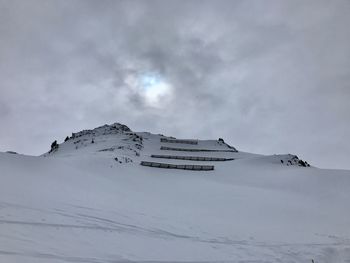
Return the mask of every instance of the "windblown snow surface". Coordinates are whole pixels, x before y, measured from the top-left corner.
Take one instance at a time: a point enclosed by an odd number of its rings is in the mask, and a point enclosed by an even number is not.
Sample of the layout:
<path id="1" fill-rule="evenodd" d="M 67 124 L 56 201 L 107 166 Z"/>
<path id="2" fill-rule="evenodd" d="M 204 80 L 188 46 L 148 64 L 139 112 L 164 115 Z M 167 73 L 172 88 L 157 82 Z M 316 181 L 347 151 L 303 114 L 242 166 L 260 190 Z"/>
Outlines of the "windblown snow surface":
<path id="1" fill-rule="evenodd" d="M 350 262 L 350 171 L 332 170 L 298 166 L 291 155 L 279 155 L 267 156 L 240 152 L 184 152 L 160 151 L 160 146 L 209 149 L 233 149 L 221 141 L 214 140 L 198 141 L 198 145 L 161 143 L 159 139 L 168 137 L 142 132 L 136 134 L 121 124 L 112 124 L 74 134 L 57 149 L 38 157 L 9 153 L 0 153 L 0 262 L 85 262 L 89 263 L 112 262 L 307 262 Z M 153 168 L 139 165 L 141 160 L 181 164 L 194 163 L 193 161 L 157 159 L 151 158 L 150 154 L 168 154 L 236 158 L 232 161 L 218 162 L 194 162 L 198 164 L 215 165 L 215 171 L 193 171 Z"/>

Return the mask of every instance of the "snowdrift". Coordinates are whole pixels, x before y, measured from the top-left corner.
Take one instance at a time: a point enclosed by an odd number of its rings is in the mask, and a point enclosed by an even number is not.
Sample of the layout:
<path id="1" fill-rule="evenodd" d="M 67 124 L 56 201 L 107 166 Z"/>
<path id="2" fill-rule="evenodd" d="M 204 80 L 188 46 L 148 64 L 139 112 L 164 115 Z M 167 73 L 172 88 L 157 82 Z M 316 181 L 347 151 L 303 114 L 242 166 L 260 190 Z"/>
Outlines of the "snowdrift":
<path id="1" fill-rule="evenodd" d="M 189 138 L 174 142 L 175 138 L 143 132 L 134 132 L 124 125 L 118 123 L 72 134 L 67 140 L 39 157 L 0 152 L 0 262 L 312 262 L 350 262 L 350 171 L 319 169 L 301 164 L 295 155 L 281 155 L 265 156 L 238 151 L 221 140 L 196 140 L 193 144 Z M 230 159 L 226 161 L 207 161 L 213 159 L 169 158 L 165 162 L 175 165 L 215 165 L 214 171 L 193 171 L 144 167 L 139 163 L 157 161 L 152 155 L 172 155 Z M 161 147 L 193 149 L 209 149 L 217 151 L 163 151 Z"/>

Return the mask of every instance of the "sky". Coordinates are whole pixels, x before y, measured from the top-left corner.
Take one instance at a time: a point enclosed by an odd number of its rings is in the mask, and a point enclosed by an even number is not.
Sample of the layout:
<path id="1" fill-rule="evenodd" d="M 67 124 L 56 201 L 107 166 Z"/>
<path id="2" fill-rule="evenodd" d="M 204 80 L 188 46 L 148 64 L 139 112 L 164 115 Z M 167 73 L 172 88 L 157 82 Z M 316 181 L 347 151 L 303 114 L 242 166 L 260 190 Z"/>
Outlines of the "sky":
<path id="1" fill-rule="evenodd" d="M 148 0 L 140 1 L 74 0 L 70 1 L 48 0 L 0 0 L 0 151 L 10 150 L 37 156 L 49 150 L 52 141 L 62 142 L 66 136 L 78 131 L 116 122 L 125 124 L 135 131 L 147 131 L 183 138 L 216 139 L 220 137 L 240 150 L 264 154 L 293 153 L 317 167 L 326 168 L 350 169 L 350 1 L 296 0 L 256 0 L 214 1 Z"/>

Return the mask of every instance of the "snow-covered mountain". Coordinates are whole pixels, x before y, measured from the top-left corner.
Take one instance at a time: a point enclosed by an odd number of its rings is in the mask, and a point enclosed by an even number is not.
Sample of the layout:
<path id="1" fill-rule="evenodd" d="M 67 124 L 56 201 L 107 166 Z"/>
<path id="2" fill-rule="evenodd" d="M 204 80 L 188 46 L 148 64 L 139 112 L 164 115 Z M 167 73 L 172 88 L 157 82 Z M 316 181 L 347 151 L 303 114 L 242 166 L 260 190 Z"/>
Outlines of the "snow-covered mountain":
<path id="1" fill-rule="evenodd" d="M 350 262 L 350 171 L 318 169 L 301 160 L 297 156 L 288 154 L 267 156 L 243 152 L 225 143 L 223 139 L 214 140 L 180 139 L 143 132 L 134 132 L 124 125 L 116 123 L 72 134 L 61 143 L 52 143 L 50 151 L 38 157 L 21 155 L 10 152 L 0 154 L 0 262 L 313 262 Z"/>

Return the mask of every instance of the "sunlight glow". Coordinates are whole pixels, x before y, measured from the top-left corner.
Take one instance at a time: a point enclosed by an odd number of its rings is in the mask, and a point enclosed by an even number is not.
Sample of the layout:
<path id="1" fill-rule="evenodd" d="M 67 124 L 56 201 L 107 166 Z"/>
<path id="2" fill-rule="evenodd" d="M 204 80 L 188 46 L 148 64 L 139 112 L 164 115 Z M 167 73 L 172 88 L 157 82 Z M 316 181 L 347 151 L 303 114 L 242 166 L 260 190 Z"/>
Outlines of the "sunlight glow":
<path id="1" fill-rule="evenodd" d="M 132 76 L 127 77 L 127 81 L 128 85 L 135 90 L 144 98 L 147 105 L 154 107 L 161 107 L 166 104 L 170 97 L 172 92 L 172 88 L 170 84 L 165 81 L 160 75 L 152 73 L 146 73 L 136 77 Z"/>

